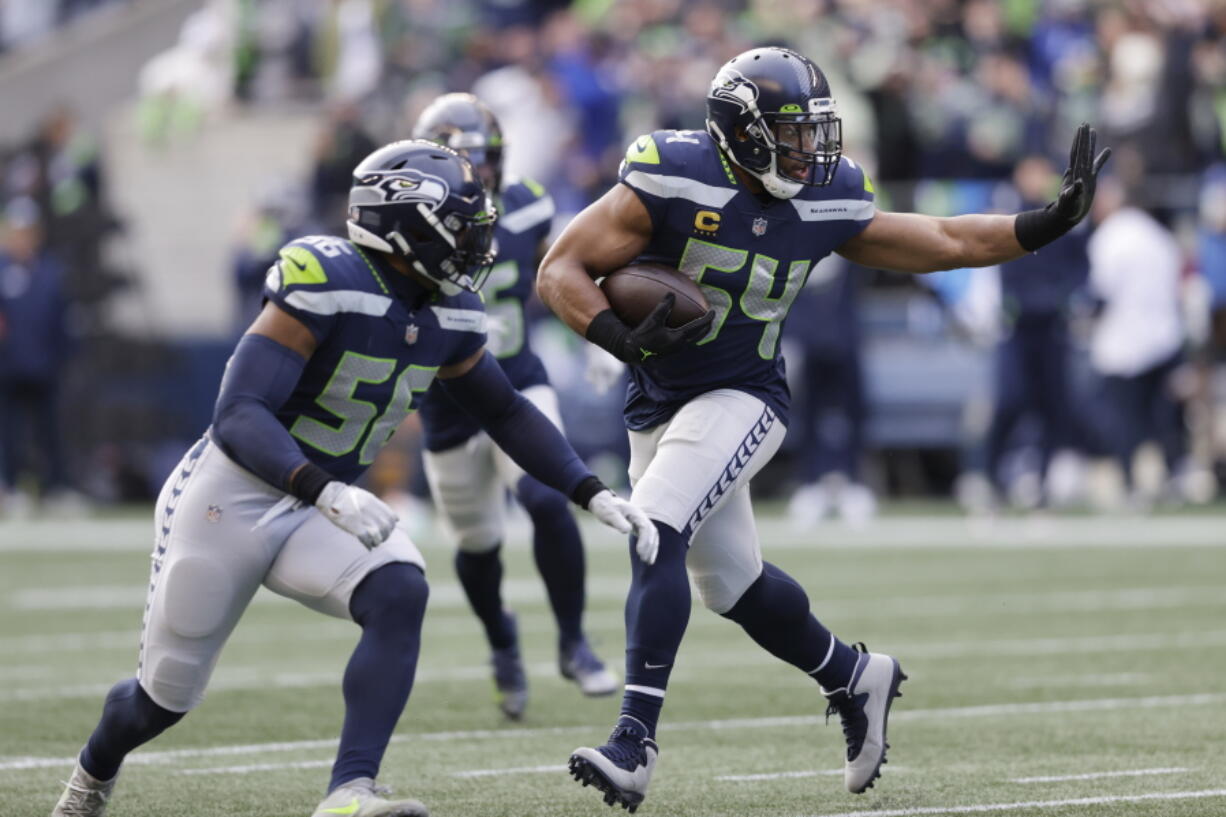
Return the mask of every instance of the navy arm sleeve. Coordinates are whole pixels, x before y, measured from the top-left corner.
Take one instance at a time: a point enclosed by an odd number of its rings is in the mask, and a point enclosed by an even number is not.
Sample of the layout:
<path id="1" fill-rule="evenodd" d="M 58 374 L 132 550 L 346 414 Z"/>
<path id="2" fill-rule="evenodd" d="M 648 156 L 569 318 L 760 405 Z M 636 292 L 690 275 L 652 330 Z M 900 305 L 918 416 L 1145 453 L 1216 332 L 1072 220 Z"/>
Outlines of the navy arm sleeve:
<path id="1" fill-rule="evenodd" d="M 533 477 L 569 497 L 585 509 L 592 496 L 605 488 L 582 461 L 562 434 L 544 414 L 514 388 L 491 354 L 486 353 L 470 371 L 459 377 L 437 381 L 454 402 L 463 408 L 517 464 Z"/>
<path id="2" fill-rule="evenodd" d="M 268 337 L 256 334 L 246 334 L 240 340 L 227 366 L 215 407 L 212 427 L 214 440 L 230 458 L 275 487 L 291 492 L 290 475 L 308 461 L 286 428 L 276 419 L 276 412 L 290 397 L 301 375 L 306 362 L 301 355 Z"/>

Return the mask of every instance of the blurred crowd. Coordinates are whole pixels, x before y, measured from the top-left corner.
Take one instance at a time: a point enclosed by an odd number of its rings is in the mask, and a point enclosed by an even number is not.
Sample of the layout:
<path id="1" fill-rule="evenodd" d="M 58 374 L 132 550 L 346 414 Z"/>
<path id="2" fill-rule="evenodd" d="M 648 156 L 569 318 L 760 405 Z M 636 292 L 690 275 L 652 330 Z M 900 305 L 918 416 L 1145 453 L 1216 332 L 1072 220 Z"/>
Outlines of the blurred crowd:
<path id="1" fill-rule="evenodd" d="M 0 5 L 0 52 L 19 49 L 43 40 L 62 27 L 82 17 L 103 7 L 125 3 L 132 0 L 5 0 Z"/>
<path id="2" fill-rule="evenodd" d="M 1044 253 L 991 271 L 911 279 L 832 262 L 818 268 L 797 307 L 824 320 L 791 323 L 789 367 L 800 410 L 787 450 L 796 519 L 805 525 L 831 512 L 855 522 L 872 516 L 875 493 L 951 484 L 960 471 L 959 494 L 974 509 L 992 509 L 1011 501 L 1031 507 L 1087 498 L 1083 462 L 1104 457 L 1119 463 L 1118 501 L 1142 508 L 1161 498 L 1202 500 L 1212 495 L 1211 463 L 1226 456 L 1226 204 L 1226 3 L 1211 0 L 556 0 L 208 0 L 186 25 L 181 42 L 149 64 L 139 81 L 143 133 L 154 144 L 246 106 L 318 105 L 322 122 L 309 176 L 277 182 L 254 205 L 235 250 L 233 279 L 240 295 L 239 327 L 258 309 L 261 279 L 281 242 L 307 231 L 341 231 L 351 167 L 377 144 L 407 135 L 418 112 L 439 93 L 470 89 L 494 109 L 508 136 L 507 175 L 532 177 L 548 188 L 558 205 L 558 227 L 611 184 L 626 143 L 655 128 L 702 128 L 706 88 L 720 63 L 760 43 L 789 45 L 818 61 L 829 77 L 844 121 L 845 152 L 870 169 L 883 208 L 947 215 L 976 211 L 1013 212 L 1051 199 L 1077 123 L 1090 121 L 1114 151 L 1093 223 Z M 873 424 L 891 390 L 873 375 L 875 342 L 889 332 L 981 345 L 992 364 L 982 377 L 987 409 L 963 399 L 953 463 L 916 460 L 927 479 L 916 480 L 874 454 L 885 444 Z M 1138 449 L 1161 454 L 1155 478 L 1133 471 Z M 892 444 L 923 448 L 920 433 Z M 62 1 L 64 10 L 97 5 Z"/>

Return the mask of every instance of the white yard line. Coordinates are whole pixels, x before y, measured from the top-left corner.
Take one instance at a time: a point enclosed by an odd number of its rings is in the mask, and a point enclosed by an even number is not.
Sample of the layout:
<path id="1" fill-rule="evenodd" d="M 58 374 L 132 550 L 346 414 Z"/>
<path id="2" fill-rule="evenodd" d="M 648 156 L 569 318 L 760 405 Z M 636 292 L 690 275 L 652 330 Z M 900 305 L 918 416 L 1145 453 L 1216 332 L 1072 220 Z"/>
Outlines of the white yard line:
<path id="1" fill-rule="evenodd" d="M 790 771 L 741 775 L 729 775 L 715 776 L 713 780 L 731 782 L 751 782 L 782 779 L 815 777 L 820 776 L 840 776 L 844 774 L 844 769 L 833 769 L 831 770 L 818 770 Z M 890 773 L 899 772 L 899 768 L 891 766 Z"/>
<path id="2" fill-rule="evenodd" d="M 293 769 L 312 769 L 329 767 L 333 765 L 335 759 L 327 759 L 278 763 L 259 764 L 179 770 L 176 774 L 181 775 L 236 774 L 247 774 L 257 772 Z"/>
<path id="3" fill-rule="evenodd" d="M 567 772 L 567 765 L 552 764 L 548 765 L 491 769 L 466 770 L 452 773 L 451 777 L 464 778 L 476 778 L 480 777 L 538 773 Z"/>
<path id="4" fill-rule="evenodd" d="M 1196 799 L 1226 797 L 1226 789 L 1173 792 L 1163 792 L 1134 795 L 1104 796 L 1056 800 L 937 807 L 922 807 L 887 810 L 864 810 L 831 814 L 812 815 L 814 817 L 912 817 L 916 815 L 928 815 L 982 813 L 1027 809 L 1060 808 L 1071 806 L 1088 806 L 1155 801 Z"/>
<path id="5" fill-rule="evenodd" d="M 1226 645 L 1226 630 L 1174 634 L 1162 633 L 1054 638 L 987 640 L 879 645 L 882 651 L 899 656 L 902 661 L 970 656 L 1014 656 L 1100 653 L 1203 648 Z M 331 671 L 272 672 L 256 667 L 228 667 L 219 673 L 210 686 L 211 691 L 325 686 L 338 683 L 343 669 L 339 665 Z M 98 696 L 109 690 L 114 680 L 108 676 L 107 680 L 58 686 L 43 684 L 29 686 L 9 685 L 0 690 L 0 702 L 21 702 Z M 684 656 L 674 678 L 680 679 L 693 672 L 732 667 L 775 664 L 777 659 L 746 644 L 745 649 Z M 480 680 L 488 677 L 488 665 L 425 668 L 419 671 L 416 682 L 429 683 Z M 553 678 L 556 674 L 556 664 L 541 661 L 526 668 L 531 678 Z M 60 645 L 72 642 L 76 636 L 59 640 Z M 1085 681 L 1082 686 L 1093 686 L 1093 682 Z M 135 650 L 134 640 L 127 648 Z"/>
<path id="6" fill-rule="evenodd" d="M 1226 693 L 1202 693 L 1204 694 L 1026 703 L 993 704 L 978 706 L 891 711 L 892 720 L 929 720 L 1045 714 L 1084 711 L 1132 710 L 1178 706 L 1206 706 L 1226 702 Z M 314 740 L 233 745 L 162 751 L 136 751 L 125 761 L 133 766 L 173 762 L 187 758 L 210 757 L 335 748 L 337 739 Z M 583 734 L 598 736 L 597 727 L 589 725 L 448 731 L 393 736 L 392 743 L 411 741 L 453 741 L 499 739 L 518 739 L 548 735 Z M 661 725 L 664 733 L 684 731 L 787 727 L 817 725 L 824 722 L 823 715 L 808 715 L 693 721 Z M 0 759 L 0 771 L 72 766 L 76 758 L 9 757 Z"/>
<path id="7" fill-rule="evenodd" d="M 1170 767 L 1168 768 L 1156 768 L 1129 770 L 1123 770 L 1067 775 L 1040 776 L 1016 778 L 1012 778 L 1009 782 L 1018 783 L 1038 783 L 1089 780 L 1111 778 L 1174 774 L 1187 772 L 1191 769 L 1184 767 Z"/>
<path id="8" fill-rule="evenodd" d="M 1016 689 L 1028 689 L 1117 686 L 1129 686 L 1147 683 L 1158 676 L 1152 673 L 1123 672 L 1076 675 L 1029 676 L 1013 678 L 1005 682 L 1004 686 Z"/>

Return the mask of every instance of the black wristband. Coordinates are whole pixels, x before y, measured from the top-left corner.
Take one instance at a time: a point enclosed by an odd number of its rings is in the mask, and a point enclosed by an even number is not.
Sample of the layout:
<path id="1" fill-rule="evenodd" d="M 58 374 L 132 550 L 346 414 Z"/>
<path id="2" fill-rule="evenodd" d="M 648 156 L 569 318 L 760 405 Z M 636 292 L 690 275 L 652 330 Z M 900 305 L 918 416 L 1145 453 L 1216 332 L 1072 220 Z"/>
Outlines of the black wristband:
<path id="1" fill-rule="evenodd" d="M 585 338 L 596 345 L 604 349 L 623 362 L 627 362 L 626 339 L 631 330 L 616 315 L 611 308 L 598 313 L 590 322 L 585 333 Z"/>
<path id="2" fill-rule="evenodd" d="M 1033 252 L 1057 239 L 1072 229 L 1075 223 L 1058 214 L 1053 206 L 1049 204 L 1048 208 L 1025 211 L 1016 215 L 1014 228 L 1017 241 L 1027 252 Z"/>
<path id="3" fill-rule="evenodd" d="M 602 491 L 607 490 L 606 486 L 595 475 L 589 475 L 580 482 L 573 492 L 571 498 L 574 503 L 580 507 L 586 509 L 592 498 Z"/>
<path id="4" fill-rule="evenodd" d="M 326 484 L 336 479 L 322 468 L 312 463 L 308 462 L 294 472 L 290 480 L 289 493 L 309 504 L 314 505 Z"/>

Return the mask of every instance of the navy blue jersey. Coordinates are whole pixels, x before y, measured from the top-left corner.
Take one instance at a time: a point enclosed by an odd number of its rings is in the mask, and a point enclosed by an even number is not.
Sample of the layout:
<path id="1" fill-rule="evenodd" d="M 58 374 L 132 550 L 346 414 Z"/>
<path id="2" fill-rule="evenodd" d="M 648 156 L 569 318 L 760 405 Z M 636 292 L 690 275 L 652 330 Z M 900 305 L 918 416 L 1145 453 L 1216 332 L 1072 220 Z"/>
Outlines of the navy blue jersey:
<path id="1" fill-rule="evenodd" d="M 488 349 L 497 359 L 515 388 L 520 390 L 549 382 L 543 364 L 529 347 L 525 322 L 525 303 L 533 294 L 539 248 L 550 232 L 555 204 L 542 186 L 528 179 L 505 186 L 498 202 L 499 214 L 495 235 L 496 262 L 482 290 L 488 316 Z M 436 385 L 425 395 L 421 405 L 426 447 L 433 451 L 445 450 L 460 444 L 479 431 L 479 427 Z"/>
<path id="2" fill-rule="evenodd" d="M 405 417 L 416 409 L 439 368 L 469 358 L 485 344 L 486 317 L 479 295 L 465 292 L 453 297 L 426 290 L 347 240 L 329 236 L 308 236 L 287 244 L 265 282 L 264 296 L 307 326 L 318 344 L 292 394 L 276 415 L 308 459 L 342 481 L 352 482 L 363 473 Z"/>
<path id="3" fill-rule="evenodd" d="M 619 171 L 619 180 L 636 193 L 650 214 L 654 234 L 639 261 L 659 262 L 676 268 L 697 281 L 717 316 L 708 334 L 692 346 L 632 368 L 625 413 L 628 428 L 643 431 L 667 420 L 686 402 L 703 393 L 724 387 L 745 391 L 767 402 L 786 423 L 789 395 L 778 345 L 783 322 L 814 264 L 866 228 L 875 213 L 872 183 L 858 165 L 844 157 L 828 187 L 806 187 L 791 201 L 755 195 L 738 182 L 722 153 L 707 133 L 698 131 L 657 131 L 633 142 Z"/>

